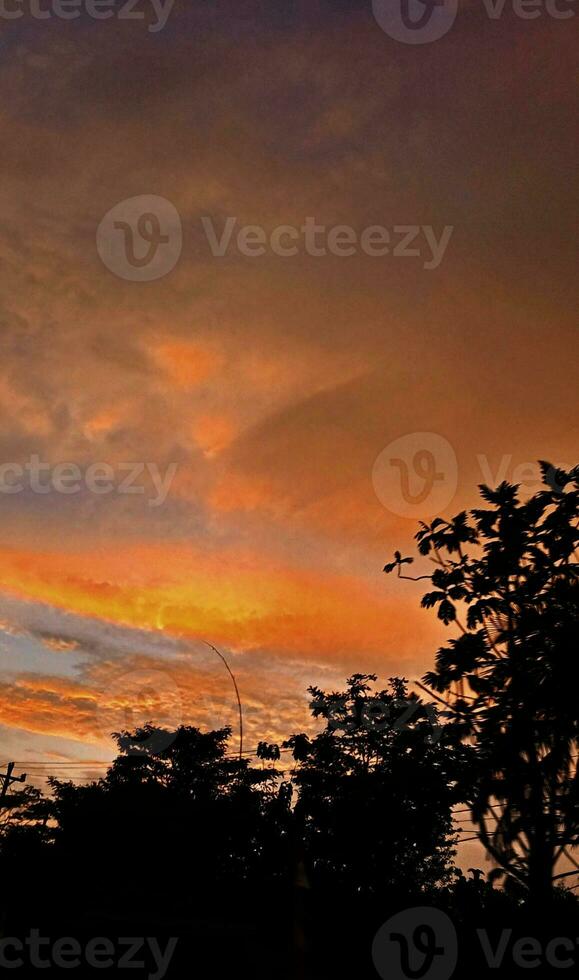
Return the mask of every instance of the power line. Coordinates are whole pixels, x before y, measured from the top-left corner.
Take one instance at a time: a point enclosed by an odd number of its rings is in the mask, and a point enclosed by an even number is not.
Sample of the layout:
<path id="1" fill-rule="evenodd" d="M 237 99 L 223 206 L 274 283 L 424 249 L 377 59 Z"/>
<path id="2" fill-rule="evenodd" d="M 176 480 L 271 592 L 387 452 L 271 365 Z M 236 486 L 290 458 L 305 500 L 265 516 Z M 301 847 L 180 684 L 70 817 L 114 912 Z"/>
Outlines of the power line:
<path id="1" fill-rule="evenodd" d="M 13 763 L 18 768 L 25 766 L 31 767 L 36 766 L 48 767 L 77 766 L 91 765 L 96 766 L 106 766 L 111 765 L 114 760 L 66 760 L 61 762 L 46 760 L 35 760 L 29 759 Z"/>
<path id="2" fill-rule="evenodd" d="M 116 759 L 106 760 L 69 760 L 61 762 L 54 762 L 42 760 L 23 760 L 19 762 L 15 762 L 14 767 L 19 768 L 25 766 L 29 768 L 35 767 L 50 768 L 77 767 L 110 767 L 119 758 L 130 757 L 128 756 L 117 756 Z M 243 751 L 243 755 L 250 757 L 257 756 L 257 747 L 254 749 L 248 749 Z M 231 759 L 240 757 L 238 752 L 228 752 L 221 758 Z M 279 748 L 280 754 L 292 752 L 292 748 Z"/>

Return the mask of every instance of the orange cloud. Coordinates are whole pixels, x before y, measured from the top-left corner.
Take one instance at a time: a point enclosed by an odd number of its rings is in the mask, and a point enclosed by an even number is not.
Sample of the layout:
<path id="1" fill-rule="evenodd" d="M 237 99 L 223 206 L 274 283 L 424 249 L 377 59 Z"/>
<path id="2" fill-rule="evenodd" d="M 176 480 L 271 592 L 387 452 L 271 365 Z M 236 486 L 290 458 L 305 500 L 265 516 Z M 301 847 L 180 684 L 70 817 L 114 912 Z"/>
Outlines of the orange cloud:
<path id="1" fill-rule="evenodd" d="M 132 25 L 121 23 L 98 45 L 93 31 L 28 31 L 21 44 L 3 47 L 0 76 L 12 99 L 0 106 L 1 225 L 0 462 L 11 462 L 38 453 L 48 460 L 143 461 L 180 465 L 165 507 L 148 508 L 138 496 L 2 496 L 3 527 L 2 582 L 11 592 L 112 623 L 140 625 L 160 636 L 200 636 L 232 647 L 244 662 L 267 650 L 267 668 L 281 671 L 269 684 L 247 676 L 248 707 L 260 711 L 290 683 L 280 667 L 298 662 L 306 682 L 320 665 L 325 670 L 429 664 L 438 639 L 429 614 L 417 611 L 419 587 L 380 578 L 380 566 L 395 547 L 409 544 L 415 527 L 381 508 L 371 485 L 372 462 L 393 438 L 416 431 L 440 431 L 456 448 L 461 478 L 455 508 L 472 505 L 483 453 L 496 473 L 506 453 L 508 479 L 516 465 L 544 456 L 575 463 L 576 384 L 571 353 L 577 337 L 570 164 L 574 157 L 570 73 L 574 36 L 543 21 L 536 31 L 499 31 L 490 46 L 469 17 L 457 20 L 454 59 L 445 44 L 429 46 L 429 112 L 424 111 L 424 63 L 388 40 L 360 4 L 347 3 L 330 30 L 316 3 L 299 0 L 281 32 L 276 5 L 259 5 L 259 41 L 244 5 L 180 4 L 167 42 L 141 49 Z M 243 256 L 234 248 L 221 260 L 212 255 L 199 226 L 199 214 L 237 215 L 239 224 L 300 226 L 308 214 L 327 227 L 344 223 L 359 231 L 374 224 L 454 225 L 453 236 L 441 267 L 428 272 L 413 258 Z M 103 215 L 118 202 L 146 190 L 170 198 L 184 220 L 184 250 L 174 271 L 154 283 L 128 283 L 103 267 L 93 235 Z M 21 685 L 1 697 L 4 722 L 91 738 L 92 693 L 117 676 L 113 665 L 79 679 L 80 691 Z M 59 669 L 79 653 L 53 639 L 39 652 Z"/>
<path id="2" fill-rule="evenodd" d="M 193 343 L 171 341 L 160 343 L 152 349 L 151 354 L 156 363 L 166 375 L 170 382 L 180 388 L 192 388 L 205 381 L 216 373 L 222 362 L 221 358 L 217 353 Z"/>
<path id="3" fill-rule="evenodd" d="M 203 452 L 208 456 L 213 456 L 230 443 L 236 434 L 237 428 L 233 420 L 222 414 L 202 414 L 196 418 L 191 427 L 194 439 Z"/>
<path id="4" fill-rule="evenodd" d="M 132 652 L 121 657 L 93 656 L 77 667 L 77 679 L 41 674 L 22 673 L 0 683 L 0 724 L 30 733 L 101 745 L 106 750 L 100 757 L 114 755 L 112 732 L 142 726 L 148 722 L 171 731 L 181 724 L 195 725 L 208 729 L 232 727 L 232 749 L 238 744 L 238 713 L 236 696 L 220 661 L 205 645 L 184 643 L 158 656 Z M 293 663 L 279 663 L 274 670 L 265 656 L 243 657 L 230 654 L 229 661 L 235 671 L 242 701 L 246 748 L 254 748 L 260 738 L 281 740 L 293 731 L 312 730 L 314 723 L 309 713 L 306 685 L 322 681 L 334 686 L 342 682 L 341 676 L 310 665 L 307 675 Z"/>
<path id="5" fill-rule="evenodd" d="M 86 436 L 92 440 L 107 434 L 122 421 L 126 414 L 126 407 L 114 409 L 109 407 L 98 412 L 86 422 L 83 428 Z"/>
<path id="6" fill-rule="evenodd" d="M 337 574 L 311 568 L 282 566 L 258 553 L 229 551 L 214 555 L 187 547 L 118 545 L 115 551 L 34 554 L 4 550 L 1 554 L 4 586 L 18 595 L 47 602 L 60 608 L 130 626 L 164 630 L 169 634 L 204 638 L 237 649 L 269 649 L 308 659 L 320 657 L 332 663 L 363 656 L 371 663 L 412 654 L 429 633 L 422 620 L 408 637 L 406 621 L 414 615 L 415 599 L 409 594 L 391 595 L 381 581 L 378 589 L 352 574 Z"/>

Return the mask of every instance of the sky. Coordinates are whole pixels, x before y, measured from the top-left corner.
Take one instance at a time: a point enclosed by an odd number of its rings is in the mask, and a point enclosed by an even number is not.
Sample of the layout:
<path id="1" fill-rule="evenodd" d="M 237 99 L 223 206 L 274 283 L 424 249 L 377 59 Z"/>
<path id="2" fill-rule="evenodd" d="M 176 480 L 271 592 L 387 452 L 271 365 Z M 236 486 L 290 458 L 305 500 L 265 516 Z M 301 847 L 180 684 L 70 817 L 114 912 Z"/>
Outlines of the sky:
<path id="1" fill-rule="evenodd" d="M 225 655 L 240 685 L 248 747 L 307 729 L 309 684 L 338 690 L 354 670 L 418 679 L 447 634 L 420 605 L 421 588 L 381 573 L 396 547 L 411 554 L 418 520 L 476 505 L 476 484 L 512 479 L 536 489 L 537 458 L 572 466 L 577 460 L 576 256 L 573 248 L 577 149 L 573 69 L 577 32 L 572 3 L 539 8 L 539 17 L 524 20 L 508 3 L 491 17 L 482 2 L 461 2 L 454 22 L 440 38 L 409 44 L 389 35 L 384 5 L 370 0 L 177 0 L 161 29 L 151 4 L 140 3 L 141 19 L 94 19 L 83 6 L 76 19 L 64 20 L 43 0 L 49 16 L 39 20 L 23 0 L 22 16 L 0 23 L 0 161 L 0 511 L 0 762 L 13 759 L 33 773 L 99 773 L 114 753 L 110 732 L 144 721 L 233 727 L 236 747 L 236 704 L 230 678 L 208 642 Z"/>

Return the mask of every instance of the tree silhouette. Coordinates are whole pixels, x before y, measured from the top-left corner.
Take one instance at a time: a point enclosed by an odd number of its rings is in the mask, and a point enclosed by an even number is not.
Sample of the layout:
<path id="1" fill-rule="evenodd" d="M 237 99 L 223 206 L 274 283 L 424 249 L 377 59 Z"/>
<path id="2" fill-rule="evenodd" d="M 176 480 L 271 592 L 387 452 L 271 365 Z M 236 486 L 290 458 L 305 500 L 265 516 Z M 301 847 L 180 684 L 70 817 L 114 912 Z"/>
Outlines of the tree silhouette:
<path id="1" fill-rule="evenodd" d="M 168 977 L 182 977 L 192 966 L 217 978 L 249 974 L 257 980 L 269 980 L 273 971 L 284 980 L 332 980 L 354 976 L 367 980 L 376 976 L 371 955 L 373 937 L 385 921 L 401 910 L 429 904 L 447 911 L 460 935 L 461 967 L 487 968 L 480 949 L 476 953 L 476 929 L 513 929 L 516 936 L 529 936 L 528 916 L 509 892 L 497 889 L 475 868 L 469 881 L 453 867 L 452 804 L 478 795 L 478 749 L 465 743 L 464 719 L 441 725 L 435 705 L 410 693 L 404 679 L 392 678 L 386 690 L 374 690 L 375 675 L 354 674 L 342 692 L 310 688 L 312 713 L 323 725 L 316 737 L 296 733 L 283 746 L 293 754 L 293 771 L 281 768 L 287 758 L 274 743 L 259 744 L 260 769 L 228 751 L 230 730 L 207 732 L 184 726 L 171 735 L 148 724 L 137 731 L 116 733 L 119 754 L 104 778 L 84 786 L 53 779 L 50 800 L 29 789 L 21 794 L 0 838 L 0 877 L 11 884 L 0 901 L 0 935 L 25 936 L 33 926 L 50 936 L 71 935 L 86 943 L 96 936 L 134 936 L 181 937 Z M 545 938 L 577 935 L 577 903 L 570 892 L 555 888 L 554 914 L 543 923 Z M 495 974 L 513 978 L 511 961 Z"/>
<path id="2" fill-rule="evenodd" d="M 579 730 L 577 637 L 579 624 L 579 581 L 576 549 L 579 537 L 579 466 L 567 473 L 544 462 L 541 466 L 545 488 L 523 501 L 518 486 L 502 483 L 495 491 L 481 485 L 479 493 L 488 506 L 459 514 L 449 521 L 438 518 L 429 525 L 423 524 L 416 536 L 419 554 L 432 559 L 434 570 L 413 580 L 429 579 L 434 589 L 423 596 L 422 606 L 435 609 L 443 623 L 458 627 L 459 634 L 437 652 L 435 669 L 423 678 L 437 697 L 444 693 L 455 730 L 477 752 L 478 778 L 469 802 L 480 839 L 510 883 L 524 889 L 532 906 L 541 909 L 552 900 L 557 861 L 579 841 L 579 811 L 577 757 Z M 408 578 L 401 569 L 413 560 L 398 553 L 384 571 Z"/>
<path id="3" fill-rule="evenodd" d="M 332 888 L 341 887 L 357 894 L 382 894 L 394 888 L 414 892 L 448 881 L 452 875 L 453 839 L 451 807 L 458 799 L 456 794 L 457 772 L 466 780 L 470 750 L 449 738 L 451 732 L 439 726 L 436 709 L 408 692 L 405 680 L 393 677 L 387 690 L 372 691 L 369 682 L 377 680 L 374 674 L 356 674 L 349 678 L 345 691 L 326 693 L 315 687 L 310 687 L 312 715 L 325 721 L 325 729 L 311 740 L 304 734 L 294 735 L 283 744 L 292 749 L 297 765 L 293 778 L 297 791 L 295 814 L 301 833 L 306 862 L 313 881 Z"/>
<path id="4" fill-rule="evenodd" d="M 125 868 L 124 879 L 117 891 L 118 905 L 127 909 L 144 891 L 164 894 L 167 908 L 195 908 L 207 901 L 207 897 L 226 885 L 250 883 L 278 874 L 280 856 L 272 853 L 266 826 L 277 801 L 277 773 L 251 766 L 249 760 L 229 757 L 226 752 L 231 732 L 230 728 L 204 733 L 193 727 L 181 726 L 169 740 L 166 733 L 149 725 L 132 732 L 125 731 L 114 734 L 120 751 L 104 778 L 85 787 L 52 779 L 55 813 L 58 826 L 56 844 L 64 858 L 73 863 L 81 857 L 88 834 L 103 860 Z M 163 860 L 152 867 L 142 860 L 155 841 L 163 841 Z M 184 875 L 175 883 L 174 869 L 177 865 Z"/>

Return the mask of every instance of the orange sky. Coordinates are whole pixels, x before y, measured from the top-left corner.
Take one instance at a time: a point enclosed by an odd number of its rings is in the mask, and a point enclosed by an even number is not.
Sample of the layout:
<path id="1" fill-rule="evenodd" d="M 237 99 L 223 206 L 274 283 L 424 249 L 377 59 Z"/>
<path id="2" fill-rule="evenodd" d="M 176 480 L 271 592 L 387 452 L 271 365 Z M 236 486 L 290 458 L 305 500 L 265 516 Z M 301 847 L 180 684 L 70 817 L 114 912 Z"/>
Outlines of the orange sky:
<path id="1" fill-rule="evenodd" d="M 577 463 L 575 273 L 572 254 L 576 141 L 572 124 L 574 21 L 519 20 L 509 11 L 493 22 L 473 2 L 463 6 L 453 30 L 435 43 L 412 47 L 393 41 L 376 25 L 369 0 L 299 0 L 295 3 L 188 2 L 176 3 L 165 31 L 150 35 L 140 22 L 6 22 L 2 29 L 0 147 L 3 178 L 0 187 L 0 464 L 25 464 L 34 453 L 47 464 L 143 464 L 174 474 L 167 497 L 155 507 L 150 472 L 141 479 L 143 494 L 0 492 L 4 520 L 0 562 L 0 727 L 2 759 L 43 760 L 62 774 L 64 761 L 111 758 L 110 730 L 153 713 L 162 722 L 237 724 L 229 677 L 202 641 L 219 645 L 236 672 L 246 712 L 248 746 L 305 728 L 308 683 L 334 688 L 355 670 L 416 678 L 429 668 L 444 631 L 419 606 L 421 588 L 383 576 L 381 568 L 396 547 L 409 553 L 418 518 L 475 504 L 476 483 L 530 475 L 523 467 L 540 458 Z M 301 226 L 309 215 L 325 225 L 454 227 L 440 267 L 428 271 L 418 258 L 343 256 L 211 255 L 201 217 L 262 227 Z M 183 251 L 173 271 L 154 282 L 127 282 L 104 267 L 94 239 L 102 217 L 120 201 L 142 194 L 161 195 L 178 209 L 183 229 Z M 416 450 L 433 448 L 432 435 L 443 439 L 441 496 L 405 508 L 389 459 L 402 455 L 411 471 Z M 419 497 L 421 479 L 412 475 L 411 492 Z"/>

